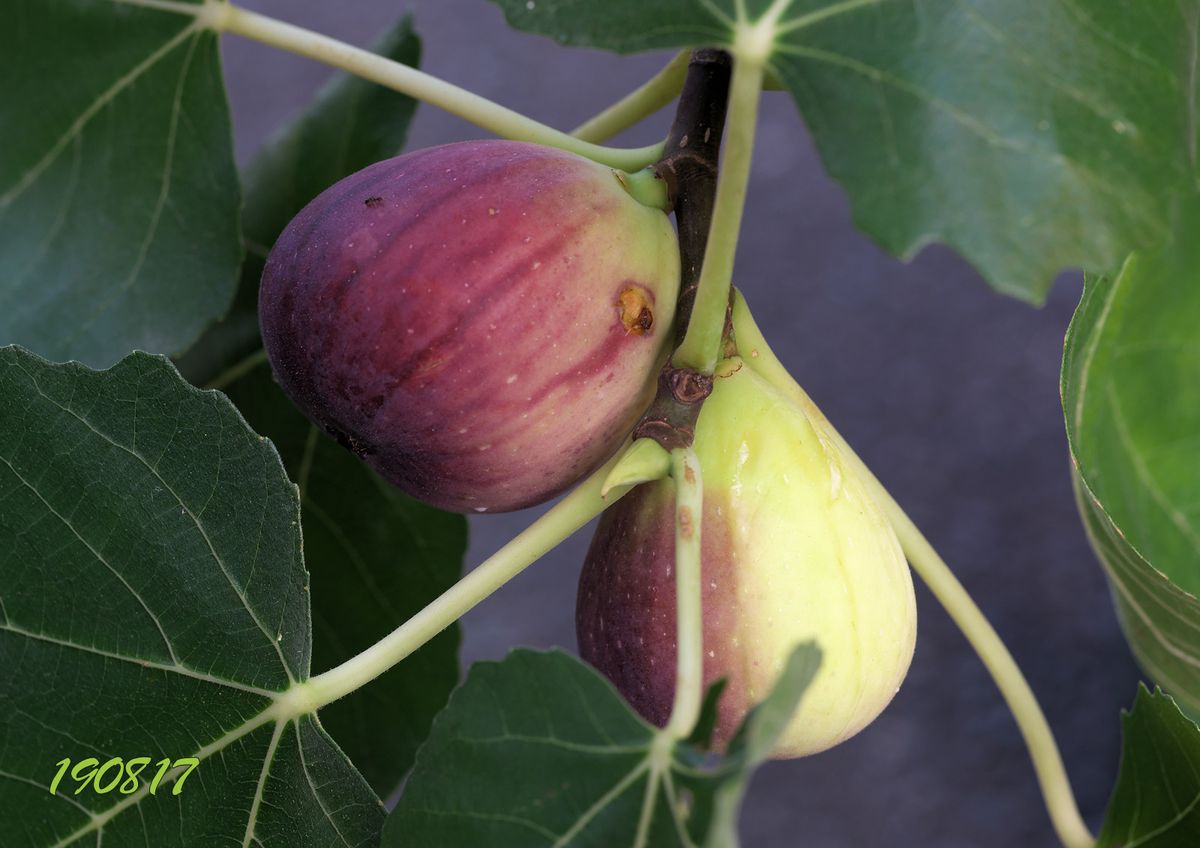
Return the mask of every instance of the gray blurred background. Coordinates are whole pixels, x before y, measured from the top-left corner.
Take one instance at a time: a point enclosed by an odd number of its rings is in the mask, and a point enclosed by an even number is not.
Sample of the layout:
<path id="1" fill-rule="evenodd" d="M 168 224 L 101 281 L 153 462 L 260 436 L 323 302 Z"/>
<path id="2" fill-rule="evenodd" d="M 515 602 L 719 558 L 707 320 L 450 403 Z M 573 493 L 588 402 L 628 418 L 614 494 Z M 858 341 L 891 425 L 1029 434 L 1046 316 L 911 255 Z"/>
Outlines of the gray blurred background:
<path id="1" fill-rule="evenodd" d="M 1102 575 L 1075 512 L 1057 378 L 1064 333 L 1081 287 L 1077 275 L 1064 275 L 1040 311 L 993 293 L 967 264 L 946 249 L 933 246 L 903 265 L 853 229 L 844 192 L 825 175 L 803 124 L 786 93 L 765 95 L 736 279 L 779 357 L 913 516 L 975 597 L 1022 665 L 1055 730 L 1084 815 L 1098 827 L 1120 757 L 1118 710 L 1132 701 L 1139 676 L 1118 629 Z M 746 846 L 984 848 L 1056 845 L 1027 754 L 1011 717 L 978 659 L 933 598 L 918 584 L 920 630 L 913 668 L 891 708 L 861 735 L 822 756 L 766 765 L 752 783 L 741 828 Z M 250 7 L 366 46 L 401 13 L 411 11 L 425 43 L 425 69 L 549 124 L 569 129 L 641 83 L 665 62 L 666 54 L 628 57 L 560 48 L 547 40 L 508 31 L 497 8 L 483 0 L 361 0 L 333 3 L 315 0 L 255 0 Z M 584 530 L 464 618 L 463 663 L 501 657 L 515 645 L 574 647 L 573 593 L 590 530 Z M 331 72 L 322 65 L 229 37 L 224 48 L 239 160 L 244 163 L 272 130 L 300 110 Z M 468 567 L 474 566 L 532 520 L 535 512 L 473 518 Z M 464 122 L 422 105 L 412 128 L 410 148 L 485 135 Z M 637 146 L 660 139 L 670 123 L 667 111 L 616 141 Z"/>

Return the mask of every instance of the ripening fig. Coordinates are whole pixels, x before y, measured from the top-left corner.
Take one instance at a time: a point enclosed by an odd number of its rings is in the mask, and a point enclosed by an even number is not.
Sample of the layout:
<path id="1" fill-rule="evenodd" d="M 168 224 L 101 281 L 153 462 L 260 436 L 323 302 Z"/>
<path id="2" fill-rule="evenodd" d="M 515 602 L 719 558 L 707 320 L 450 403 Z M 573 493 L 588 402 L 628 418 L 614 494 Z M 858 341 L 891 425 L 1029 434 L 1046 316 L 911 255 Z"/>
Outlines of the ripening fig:
<path id="1" fill-rule="evenodd" d="M 312 201 L 286 228 L 269 255 L 261 286 L 260 316 L 265 347 L 279 384 L 302 411 L 393 483 L 428 503 L 457 511 L 504 511 L 545 501 L 600 464 L 614 451 L 650 398 L 674 312 L 679 282 L 678 243 L 666 212 L 635 200 L 630 176 L 563 151 L 526 143 L 479 141 L 429 148 L 375 164 L 339 182 Z"/>
<path id="2" fill-rule="evenodd" d="M 724 676 L 728 683 L 719 704 L 715 741 L 726 743 L 749 709 L 768 694 L 792 649 L 799 642 L 816 639 L 823 653 L 821 667 L 778 744 L 775 757 L 797 757 L 827 749 L 861 730 L 887 706 L 906 674 L 914 650 L 916 617 L 912 579 L 894 532 L 876 502 L 832 440 L 822 417 L 812 416 L 736 357 L 723 361 L 697 423 L 695 447 L 700 463 L 704 502 L 701 529 L 704 677 L 706 687 Z M 581 577 L 576 619 L 580 654 L 604 673 L 639 712 L 655 724 L 666 724 L 673 701 L 676 661 L 674 485 L 664 480 L 639 486 L 605 512 L 591 544 Z"/>

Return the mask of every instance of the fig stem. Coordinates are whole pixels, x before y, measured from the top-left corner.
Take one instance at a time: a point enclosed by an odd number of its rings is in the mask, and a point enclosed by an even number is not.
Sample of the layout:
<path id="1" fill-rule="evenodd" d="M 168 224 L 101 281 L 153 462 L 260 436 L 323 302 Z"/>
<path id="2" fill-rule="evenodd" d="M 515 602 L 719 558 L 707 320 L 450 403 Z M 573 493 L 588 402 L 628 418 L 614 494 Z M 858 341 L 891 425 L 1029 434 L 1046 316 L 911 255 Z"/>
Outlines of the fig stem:
<path id="1" fill-rule="evenodd" d="M 839 445 L 865 480 L 891 522 L 910 564 L 950 615 L 989 671 L 1014 717 L 1028 748 L 1051 821 L 1061 843 L 1068 848 L 1090 848 L 1096 841 L 1081 816 L 1052 731 L 1032 690 L 1014 659 L 992 626 L 945 562 L 899 505 L 839 436 Z"/>
<path id="2" fill-rule="evenodd" d="M 672 203 L 668 185 L 652 166 L 633 173 L 628 173 L 621 171 L 614 171 L 618 180 L 629 195 L 640 204 L 669 213 Z"/>
<path id="3" fill-rule="evenodd" d="M 681 341 L 689 317 L 710 228 L 729 91 L 732 60 L 726 51 L 700 48 L 691 54 L 687 74 L 667 140 L 664 156 L 654 167 L 667 183 L 670 190 L 678 232 L 681 263 L 680 295 L 677 307 L 675 345 Z"/>
<path id="4" fill-rule="evenodd" d="M 690 51 L 684 50 L 679 53 L 653 77 L 621 99 L 573 130 L 570 134 L 581 141 L 600 144 L 664 107 L 680 93 L 689 63 Z"/>
<path id="5" fill-rule="evenodd" d="M 218 32 L 229 32 L 333 66 L 440 108 L 503 138 L 546 145 L 578 154 L 602 164 L 632 172 L 650 166 L 662 156 L 663 143 L 632 149 L 610 148 L 588 142 L 548 126 L 469 91 L 414 68 L 321 34 L 217 0 L 207 0 L 204 4 L 191 7 L 204 25 Z"/>
<path id="6" fill-rule="evenodd" d="M 677 614 L 677 634 L 676 643 L 677 663 L 674 699 L 671 713 L 664 732 L 674 739 L 683 739 L 690 735 L 698 720 L 703 697 L 703 641 L 701 573 L 701 524 L 703 504 L 703 489 L 699 459 L 693 448 L 688 446 L 671 450 L 671 473 L 675 487 L 675 563 Z"/>
<path id="7" fill-rule="evenodd" d="M 691 54 L 686 77 L 667 142 L 667 152 L 652 169 L 665 182 L 677 224 L 681 272 L 680 287 L 674 323 L 674 344 L 681 342 L 691 311 L 709 232 L 716 187 L 721 139 L 723 135 L 729 91 L 731 62 L 728 52 L 712 49 L 698 49 Z M 711 389 L 712 378 L 666 363 L 660 372 L 655 398 L 634 429 L 634 438 L 654 439 L 667 451 L 691 443 L 702 403 Z"/>
<path id="8" fill-rule="evenodd" d="M 259 348 L 241 359 L 206 383 L 203 388 L 210 390 L 222 390 L 243 376 L 267 361 L 267 355 L 264 348 Z"/>
<path id="9" fill-rule="evenodd" d="M 672 467 L 672 458 L 669 452 L 656 441 L 643 438 L 634 440 L 628 447 L 620 453 L 619 458 L 604 482 L 601 491 L 601 496 L 606 497 L 609 491 L 620 486 L 631 486 L 660 479 L 669 475 Z"/>
<path id="10" fill-rule="evenodd" d="M 984 664 L 1013 715 L 1030 754 L 1055 833 L 1066 848 L 1090 848 L 1096 843 L 1080 813 L 1053 732 L 1020 668 L 988 620 L 948 566 L 892 496 L 774 356 L 750 314 L 743 297 L 735 290 L 733 325 L 739 353 L 748 360 L 759 375 L 801 404 L 808 414 L 825 422 L 829 434 L 885 512 L 911 565 L 952 618 Z"/>
<path id="11" fill-rule="evenodd" d="M 694 302 L 684 337 L 672 357 L 674 367 L 690 369 L 710 376 L 720 358 L 737 244 L 747 192 L 764 68 L 763 60 L 754 54 L 735 54 L 731 81 L 723 162 L 717 180 L 716 193 L 710 226 Z"/>
<path id="12" fill-rule="evenodd" d="M 629 491 L 630 486 L 618 486 L 609 491 L 606 499 L 600 493 L 603 482 L 624 452 L 625 447 L 528 527 L 423 609 L 380 641 L 341 664 L 296 686 L 307 689 L 303 702 L 310 705 L 310 711 L 333 702 L 365 685 L 410 655 L 467 612 L 568 537 Z"/>

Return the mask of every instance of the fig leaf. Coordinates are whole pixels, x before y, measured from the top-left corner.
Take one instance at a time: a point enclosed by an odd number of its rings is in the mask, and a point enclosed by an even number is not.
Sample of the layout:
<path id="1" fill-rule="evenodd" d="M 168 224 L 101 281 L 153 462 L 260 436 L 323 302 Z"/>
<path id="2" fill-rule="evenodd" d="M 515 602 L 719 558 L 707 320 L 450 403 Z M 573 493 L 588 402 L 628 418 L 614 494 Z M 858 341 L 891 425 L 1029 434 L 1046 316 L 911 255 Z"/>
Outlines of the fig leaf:
<path id="1" fill-rule="evenodd" d="M 1160 251 L 1132 255 L 1117 275 L 1089 277 L 1066 339 L 1061 386 L 1079 505 L 1090 539 L 1105 567 L 1125 634 L 1143 668 L 1193 716 L 1200 715 L 1200 494 L 1200 352 L 1195 331 L 1200 325 L 1200 243 L 1193 237 L 1200 222 L 1200 199 L 1195 199 L 1180 213 L 1177 241 Z"/>
<path id="2" fill-rule="evenodd" d="M 527 846 L 731 846 L 736 844 L 736 813 L 747 781 L 754 768 L 768 756 L 820 665 L 820 649 L 810 643 L 797 647 L 771 693 L 747 718 L 725 757 L 717 760 L 685 743 L 664 747 L 660 732 L 637 717 L 604 678 L 577 659 L 560 651 L 513 650 L 503 662 L 477 662 L 436 721 L 399 804 L 385 826 L 383 848 L 436 845 L 448 848 Z"/>
<path id="3" fill-rule="evenodd" d="M 1200 727 L 1182 715 L 1170 697 L 1157 690 L 1153 693 L 1140 685 L 1133 709 L 1123 716 L 1124 742 L 1119 776 L 1098 842 L 1101 848 L 1136 845 L 1140 848 L 1191 848 L 1200 842 L 1200 774 L 1195 767 L 1200 758 Z"/>
<path id="4" fill-rule="evenodd" d="M 78 364 L 54 365 L 18 348 L 0 349 L 0 632 L 0 704 L 7 723 L 0 758 L 0 843 L 6 846 L 280 844 L 305 848 L 335 844 L 374 845 L 384 819 L 384 806 L 311 712 L 286 697 L 309 676 L 311 641 L 308 576 L 301 556 L 300 503 L 271 443 L 252 432 L 225 396 L 189 387 L 163 357 L 135 352 L 107 371 L 92 371 Z M 68 775 L 52 795 L 49 789 L 59 758 L 86 759 L 197 758 L 195 772 L 175 795 L 169 778 L 150 793 L 151 764 L 131 794 L 82 787 Z"/>
<path id="5" fill-rule="evenodd" d="M 304 559 L 310 573 L 313 626 L 313 662 L 316 672 L 324 672 L 377 642 L 451 586 L 460 576 L 467 535 L 466 519 L 418 503 L 378 477 L 357 458 L 323 434 L 292 406 L 262 363 L 224 389 L 255 431 L 272 439 L 291 478 L 297 483 L 302 516 Z M 320 710 L 322 724 L 380 796 L 387 799 L 408 771 L 434 717 L 459 681 L 458 648 L 461 628 L 455 623 L 404 661 L 364 687 Z"/>
<path id="6" fill-rule="evenodd" d="M 736 50 L 738 31 L 770 20 L 767 71 L 790 93 L 808 125 L 829 174 L 846 188 L 857 226 L 888 250 L 907 259 L 932 240 L 947 243 L 969 260 L 997 290 L 1033 302 L 1042 301 L 1057 271 L 1070 265 L 1106 272 L 1131 250 L 1166 240 L 1171 207 L 1193 181 L 1189 155 L 1195 144 L 1193 88 L 1188 82 L 1195 51 L 1196 0 L 1173 4 L 1104 0 L 1052 3 L 1035 0 L 920 0 L 898 3 L 869 0 L 641 0 L 494 0 L 515 28 L 551 37 L 564 44 L 626 52 L 708 46 Z"/>
<path id="7" fill-rule="evenodd" d="M 344 73 L 336 75 L 316 96 L 306 111 L 275 135 L 243 171 L 244 194 L 243 231 L 247 248 L 236 296 L 228 313 L 199 339 L 177 362 L 181 372 L 197 385 L 208 382 L 261 347 L 258 320 L 258 290 L 266 255 L 283 228 L 309 201 L 338 180 L 377 161 L 394 156 L 403 149 L 417 104 L 412 98 Z M 397 22 L 372 48 L 376 53 L 414 67 L 420 66 L 421 42 L 408 15 Z"/>
<path id="8" fill-rule="evenodd" d="M 196 16 L 168 11 L 149 3 L 12 0 L 6 3 L 0 37 L 0 126 L 5 128 L 0 151 L 0 343 L 18 343 L 54 360 L 74 359 L 96 366 L 108 366 L 133 349 L 174 354 L 184 349 L 227 309 L 235 290 L 242 253 L 239 219 L 240 197 L 217 38 Z M 182 0 L 178 7 L 201 6 L 196 0 Z"/>

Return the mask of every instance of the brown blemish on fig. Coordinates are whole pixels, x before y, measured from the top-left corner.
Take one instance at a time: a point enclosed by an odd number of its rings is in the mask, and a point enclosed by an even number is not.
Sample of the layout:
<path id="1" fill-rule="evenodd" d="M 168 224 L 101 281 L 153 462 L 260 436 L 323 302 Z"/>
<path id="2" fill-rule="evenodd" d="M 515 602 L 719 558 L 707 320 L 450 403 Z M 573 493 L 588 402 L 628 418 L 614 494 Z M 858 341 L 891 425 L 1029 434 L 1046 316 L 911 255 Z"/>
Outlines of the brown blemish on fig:
<path id="1" fill-rule="evenodd" d="M 418 376 L 422 376 L 436 371 L 444 364 L 445 360 L 438 352 L 432 349 L 427 349 L 419 355 L 413 367 L 412 373 Z"/>
<path id="2" fill-rule="evenodd" d="M 684 473 L 685 481 L 690 484 L 695 484 L 696 479 L 694 470 L 691 465 L 684 465 Z"/>
<path id="3" fill-rule="evenodd" d="M 664 380 L 674 399 L 683 404 L 691 405 L 701 402 L 710 395 L 713 387 L 713 377 L 684 368 L 677 368 L 668 367 L 663 371 L 660 381 Z"/>
<path id="4" fill-rule="evenodd" d="M 357 438 L 344 432 L 338 428 L 331 425 L 325 425 L 326 432 L 345 448 L 349 450 L 358 457 L 363 459 L 376 453 L 375 449 Z"/>
<path id="5" fill-rule="evenodd" d="M 665 448 L 670 449 L 688 447 L 692 445 L 694 438 L 694 428 L 685 426 L 677 426 L 665 420 L 652 418 L 643 420 L 634 428 L 633 438 L 652 438 Z"/>
<path id="6" fill-rule="evenodd" d="M 678 516 L 679 527 L 682 537 L 686 539 L 691 538 L 694 532 L 694 520 L 690 507 L 684 506 L 679 509 Z"/>
<path id="7" fill-rule="evenodd" d="M 383 205 L 384 199 L 379 196 L 371 196 L 364 201 L 364 205 L 370 208 L 377 208 Z"/>
<path id="8" fill-rule="evenodd" d="M 729 378 L 741 370 L 744 364 L 740 359 L 734 366 L 717 370 L 714 375 L 716 378 L 721 379 Z"/>
<path id="9" fill-rule="evenodd" d="M 643 335 L 651 330 L 654 322 L 653 311 L 647 294 L 643 288 L 631 286 L 623 290 L 619 296 L 617 304 L 621 321 L 627 332 L 637 335 Z"/>

